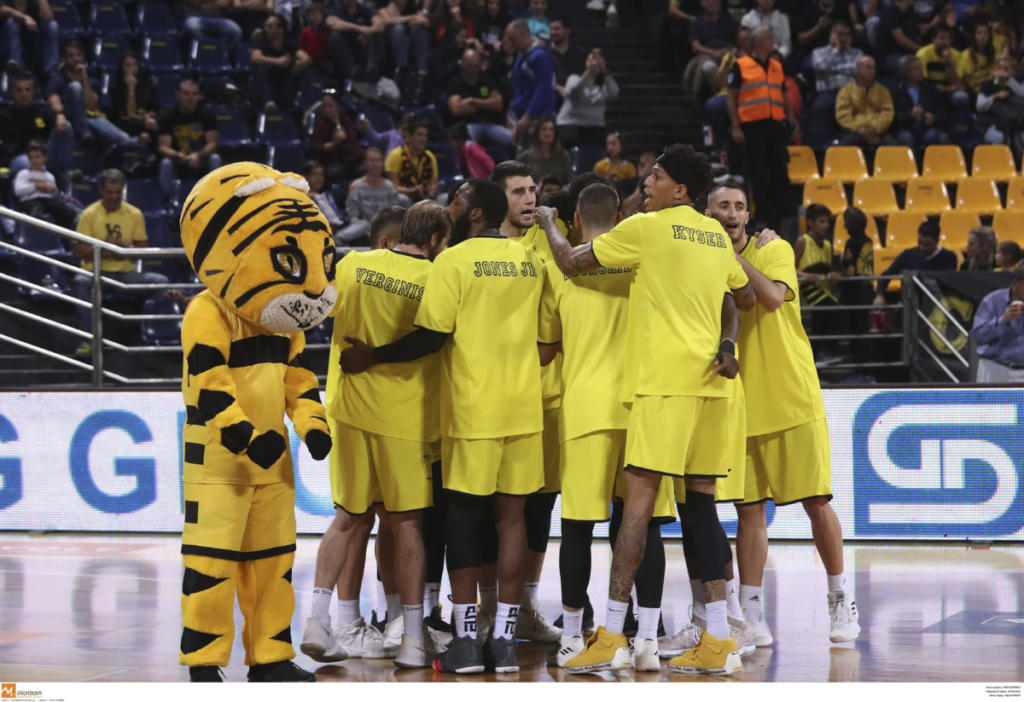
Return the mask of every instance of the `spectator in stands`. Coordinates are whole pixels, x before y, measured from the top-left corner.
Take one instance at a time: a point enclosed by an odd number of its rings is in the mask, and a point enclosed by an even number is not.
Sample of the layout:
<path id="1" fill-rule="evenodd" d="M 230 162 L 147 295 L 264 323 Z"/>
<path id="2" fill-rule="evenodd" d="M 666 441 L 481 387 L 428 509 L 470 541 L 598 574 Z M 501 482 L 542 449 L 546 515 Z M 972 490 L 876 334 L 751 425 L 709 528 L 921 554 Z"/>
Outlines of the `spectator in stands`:
<path id="1" fill-rule="evenodd" d="M 549 50 L 554 63 L 554 70 L 556 89 L 562 95 L 570 75 L 580 75 L 585 71 L 588 55 L 587 51 L 573 42 L 571 24 L 569 18 L 562 14 L 551 19 Z"/>
<path id="2" fill-rule="evenodd" d="M 466 179 L 475 178 L 489 178 L 495 162 L 481 145 L 470 140 L 469 131 L 465 123 L 457 123 L 448 130 L 449 140 L 455 152 L 460 171 Z"/>
<path id="3" fill-rule="evenodd" d="M 264 111 L 279 109 L 288 111 L 295 101 L 296 94 L 308 77 L 312 59 L 286 34 L 284 21 L 281 16 L 272 13 L 264 22 L 262 35 L 255 42 L 250 50 L 253 102 Z"/>
<path id="4" fill-rule="evenodd" d="M 337 4 L 328 7 L 328 14 L 325 23 L 331 31 L 327 44 L 327 53 L 334 66 L 334 71 L 340 79 L 353 78 L 365 78 L 374 82 L 381 76 L 381 64 L 386 43 L 376 38 L 378 34 L 384 30 L 384 26 L 378 16 L 356 0 L 339 0 Z"/>
<path id="5" fill-rule="evenodd" d="M 348 224 L 334 236 L 339 245 L 350 243 L 366 235 L 376 214 L 389 207 L 406 206 L 411 204 L 410 199 L 399 194 L 392 182 L 384 174 L 384 154 L 375 147 L 367 147 L 365 154 L 365 175 L 353 182 L 349 188 L 346 203 L 346 210 L 348 217 Z"/>
<path id="6" fill-rule="evenodd" d="M 699 5 L 696 0 L 668 0 L 667 7 L 667 13 L 659 35 L 659 64 L 665 72 L 676 73 L 680 66 L 684 66 L 688 63 L 692 56 L 690 33 L 692 23 L 699 12 Z M 733 18 L 737 25 L 741 16 Z M 742 13 L 746 12 L 745 6 Z"/>
<path id="7" fill-rule="evenodd" d="M 470 39 L 464 25 L 460 23 L 453 23 L 446 32 L 440 49 L 436 49 L 431 52 L 431 59 L 430 74 L 432 85 L 446 86 L 458 77 L 461 57 L 467 49 L 471 48 L 483 52 L 483 46 L 475 39 Z"/>
<path id="8" fill-rule="evenodd" d="M 873 244 L 866 232 L 868 221 L 864 212 L 855 207 L 847 207 L 842 214 L 848 237 L 842 256 L 841 265 L 843 278 L 874 276 Z M 871 305 L 874 285 L 871 281 L 844 281 L 840 288 L 839 303 L 845 306 Z M 869 311 L 865 310 L 849 310 L 846 315 L 846 334 L 864 335 L 869 329 Z M 867 347 L 859 344 L 853 344 L 855 360 L 865 360 Z"/>
<path id="9" fill-rule="evenodd" d="M 537 193 L 537 197 L 538 201 L 543 202 L 553 195 L 562 191 L 566 185 L 556 177 L 550 175 L 543 178 L 540 183 Z"/>
<path id="10" fill-rule="evenodd" d="M 800 10 L 792 13 L 790 17 L 792 31 L 796 39 L 795 54 L 804 56 L 809 55 L 816 49 L 828 45 L 831 41 L 831 36 L 835 23 L 842 21 L 851 26 L 856 20 L 856 3 L 849 0 L 817 0 L 816 2 L 808 3 Z"/>
<path id="11" fill-rule="evenodd" d="M 132 50 L 127 50 L 120 59 L 117 70 L 109 85 L 110 112 L 116 126 L 128 134 L 139 139 L 141 143 L 147 144 L 155 142 L 158 129 L 157 115 L 159 108 L 156 84 L 149 72 L 141 68 L 138 56 Z"/>
<path id="12" fill-rule="evenodd" d="M 58 49 L 59 29 L 48 0 L 5 0 L 0 6 L 0 19 L 4 24 L 2 48 L 6 48 L 7 68 L 8 73 L 19 73 L 25 69 L 49 74 L 55 71 L 60 60 Z"/>
<path id="13" fill-rule="evenodd" d="M 426 11 L 417 11 L 414 0 L 392 0 L 378 11 L 377 18 L 383 32 L 374 35 L 373 40 L 379 44 L 387 38 L 390 42 L 392 56 L 396 71 L 395 77 L 400 86 L 406 82 L 405 76 L 410 76 L 419 88 L 423 86 L 427 75 L 430 39 L 430 22 Z"/>
<path id="14" fill-rule="evenodd" d="M 618 99 L 620 92 L 619 86 L 608 70 L 601 50 L 595 48 L 587 58 L 585 68 L 582 75 L 571 75 L 567 80 L 563 94 L 564 99 L 556 120 L 562 136 L 563 145 L 568 149 L 578 145 L 600 145 L 604 143 L 606 130 L 606 109 L 608 104 Z"/>
<path id="15" fill-rule="evenodd" d="M 956 17 L 956 10 L 952 2 L 938 2 L 930 0 L 931 8 L 926 8 L 915 1 L 914 10 L 919 22 L 920 33 L 921 37 L 929 37 L 933 35 L 936 28 L 940 26 L 945 26 L 950 30 L 953 44 L 957 49 L 967 44 Z"/>
<path id="16" fill-rule="evenodd" d="M 784 59 L 790 55 L 792 47 L 789 18 L 784 14 L 775 8 L 775 0 L 756 0 L 755 7 L 745 14 L 740 24 L 747 27 L 752 31 L 764 26 L 771 30 L 775 43 L 776 49 Z"/>
<path id="17" fill-rule="evenodd" d="M 263 26 L 266 20 L 274 11 L 274 0 L 232 0 L 232 9 L 231 13 L 242 30 L 242 36 L 247 39 L 253 37 L 256 30 Z M 287 25 L 282 17 L 282 26 Z"/>
<path id="18" fill-rule="evenodd" d="M 832 243 L 827 237 L 831 224 L 832 212 L 824 205 L 813 203 L 806 208 L 807 233 L 797 239 L 793 247 L 802 307 L 812 307 L 824 303 L 835 304 L 836 299 L 830 282 L 840 279 L 840 273 L 834 270 Z M 826 315 L 814 314 L 811 320 L 816 321 L 822 320 Z"/>
<path id="19" fill-rule="evenodd" d="M 923 68 L 921 60 L 911 54 L 901 58 L 901 70 L 904 78 L 893 94 L 895 116 L 891 130 L 899 144 L 918 150 L 932 144 L 950 144 L 949 134 L 942 126 L 945 121 L 946 109 L 944 101 L 934 86 L 930 83 L 923 81 Z"/>
<path id="20" fill-rule="evenodd" d="M 385 161 L 385 171 L 398 192 L 410 198 L 414 202 L 427 198 L 436 198 L 438 193 L 438 167 L 435 155 L 426 148 L 429 135 L 429 125 L 424 121 L 416 120 L 410 124 L 408 138 L 403 145 L 389 153 Z"/>
<path id="21" fill-rule="evenodd" d="M 433 42 L 436 47 L 443 44 L 447 32 L 452 24 L 461 24 L 465 29 L 468 37 L 476 38 L 476 29 L 469 0 L 442 0 L 431 15 L 431 24 L 433 32 Z"/>
<path id="22" fill-rule="evenodd" d="M 741 25 L 737 30 L 734 47 L 722 58 L 715 79 L 717 93 L 705 101 L 704 108 L 708 123 L 711 127 L 716 150 L 719 154 L 724 150 L 727 156 L 727 163 L 730 173 L 738 174 L 743 172 L 743 152 L 732 140 L 727 102 L 728 98 L 728 78 L 738 58 L 749 55 L 750 45 L 750 29 Z"/>
<path id="23" fill-rule="evenodd" d="M 325 182 L 325 170 L 323 164 L 315 160 L 309 160 L 306 164 L 303 174 L 309 186 L 308 194 L 314 201 L 327 219 L 335 235 L 344 225 L 342 214 L 331 194 L 324 190 Z"/>
<path id="24" fill-rule="evenodd" d="M 808 142 L 817 146 L 826 145 L 830 140 L 834 131 L 835 117 L 835 104 L 838 91 L 855 80 L 857 72 L 857 61 L 864 54 L 861 50 L 852 46 L 853 33 L 849 23 L 844 18 L 832 22 L 828 45 L 814 49 L 810 59 L 816 78 L 815 86 L 817 91 L 810 109 L 806 114 L 804 122 Z"/>
<path id="25" fill-rule="evenodd" d="M 74 141 L 74 131 L 64 114 L 57 112 L 48 104 L 35 104 L 35 82 L 31 74 L 22 74 L 12 79 L 10 91 L 12 103 L 0 109 L 0 152 L 10 159 L 11 175 L 30 165 L 26 152 L 29 141 L 36 140 L 47 144 L 50 168 L 60 177 L 70 168 Z"/>
<path id="26" fill-rule="evenodd" d="M 960 54 L 957 66 L 957 70 L 966 88 L 973 93 L 977 93 L 983 83 L 992 78 L 996 56 L 991 29 L 987 23 L 980 23 L 975 26 L 972 36 L 972 40 L 967 49 Z"/>
<path id="27" fill-rule="evenodd" d="M 957 258 L 954 252 L 942 248 L 939 244 L 940 231 L 937 222 L 929 220 L 921 224 L 918 230 L 918 247 L 904 249 L 886 270 L 876 275 L 887 276 L 899 275 L 905 271 L 928 270 L 956 270 Z M 889 280 L 880 280 L 877 284 L 873 305 L 884 305 L 886 292 L 889 284 Z"/>
<path id="28" fill-rule="evenodd" d="M 489 53 L 500 53 L 502 38 L 509 21 L 508 15 L 503 0 L 486 0 L 483 10 L 476 21 L 477 36 L 481 41 Z"/>
<path id="29" fill-rule="evenodd" d="M 509 79 L 512 90 L 512 111 L 514 119 L 512 138 L 514 143 L 520 143 L 527 135 L 532 121 L 544 115 L 553 114 L 555 109 L 554 67 L 550 52 L 541 44 L 535 44 L 528 28 L 526 20 L 518 19 L 509 23 L 506 30 L 509 46 L 517 54 Z"/>
<path id="30" fill-rule="evenodd" d="M 468 122 L 469 134 L 473 141 L 485 145 L 511 146 L 512 142 L 511 132 L 505 125 L 505 101 L 499 85 L 489 76 L 483 72 L 484 58 L 480 51 L 468 48 L 463 54 L 459 62 L 460 74 L 449 83 L 446 90 L 448 112 L 455 120 Z"/>
<path id="31" fill-rule="evenodd" d="M 1021 247 L 1016 242 L 1004 240 L 999 243 L 995 256 L 995 271 L 1005 272 L 1012 271 L 1019 267 L 1022 257 Z"/>
<path id="32" fill-rule="evenodd" d="M 983 298 L 974 316 L 971 337 L 976 343 L 979 358 L 976 379 L 977 383 L 1004 384 L 1018 384 L 1024 381 L 1024 270 L 1015 271 L 1010 287 L 994 291 Z"/>
<path id="33" fill-rule="evenodd" d="M 59 225 L 69 229 L 73 229 L 82 210 L 62 197 L 53 174 L 46 170 L 47 150 L 45 144 L 39 141 L 31 141 L 27 148 L 29 167 L 20 170 L 15 177 L 12 188 L 14 195 L 18 198 L 21 210 L 34 217 L 50 216 Z"/>
<path id="34" fill-rule="evenodd" d="M 518 57 L 518 52 L 513 48 L 513 44 L 507 32 L 505 32 L 500 40 L 498 51 L 492 53 L 486 62 L 486 67 L 485 71 L 496 84 L 502 85 L 507 104 L 511 106 L 513 95 L 512 88 L 509 82 L 512 70 Z"/>
<path id="35" fill-rule="evenodd" d="M 960 59 L 960 53 L 951 46 L 951 32 L 946 25 L 938 25 L 933 32 L 932 43 L 922 47 L 916 54 L 923 64 L 925 79 L 933 84 L 940 92 L 947 96 L 954 109 L 966 108 L 969 103 L 969 97 L 958 74 L 956 65 Z"/>
<path id="36" fill-rule="evenodd" d="M 101 173 L 99 179 L 99 199 L 84 210 L 79 218 L 77 231 L 82 234 L 107 243 L 126 248 L 146 248 L 147 240 L 144 217 L 139 209 L 123 201 L 123 192 L 126 178 L 118 169 L 108 169 Z M 127 284 L 165 284 L 169 281 L 163 274 L 152 272 L 137 272 L 135 259 L 107 253 L 103 251 L 101 261 L 102 276 Z M 94 275 L 79 274 L 73 278 L 72 287 L 74 295 L 82 300 L 90 301 Z M 93 271 L 93 246 L 75 242 L 73 249 L 74 256 L 81 261 L 82 269 Z M 76 305 L 75 310 L 79 328 L 84 331 L 91 331 L 91 310 Z M 91 353 L 91 343 L 85 342 L 77 348 L 74 355 L 87 356 Z M 119 296 L 124 296 L 126 291 L 118 291 Z M 148 296 L 149 292 L 143 292 L 141 296 Z"/>
<path id="37" fill-rule="evenodd" d="M 997 241 L 994 231 L 991 227 L 979 226 L 970 230 L 968 237 L 966 253 L 960 271 L 992 271 L 995 267 L 996 245 Z"/>
<path id="38" fill-rule="evenodd" d="M 894 144 L 896 139 L 887 133 L 893 121 L 894 115 L 894 107 L 891 93 L 885 86 L 875 81 L 876 64 L 872 56 L 861 56 L 857 62 L 857 76 L 855 81 L 844 86 L 839 92 L 836 99 L 836 120 L 842 130 L 839 139 L 840 145 L 855 146 L 871 150 L 883 143 Z"/>
<path id="39" fill-rule="evenodd" d="M 774 40 L 770 30 L 762 27 L 751 34 L 751 55 L 738 59 L 728 78 L 728 107 L 733 140 L 739 144 L 744 144 L 746 166 L 759 218 L 769 227 L 778 230 L 782 219 L 788 212 L 788 159 L 787 144 L 791 138 L 799 140 L 799 126 L 784 87 L 785 76 L 780 62 L 773 58 Z"/>
<path id="40" fill-rule="evenodd" d="M 413 117 L 412 113 L 406 113 L 400 117 L 394 128 L 379 133 L 374 130 L 373 125 L 365 116 L 361 116 L 359 126 L 362 131 L 367 142 L 378 147 L 383 153 L 387 154 L 401 147 L 409 137 L 408 133 L 409 125 Z"/>
<path id="41" fill-rule="evenodd" d="M 693 94 L 698 95 L 716 91 L 715 78 L 719 64 L 730 48 L 738 26 L 730 14 L 721 11 L 721 0 L 701 0 L 703 12 L 694 19 L 690 28 L 690 40 L 692 49 L 695 56 L 688 66 L 684 76 L 684 86 L 688 87 Z"/>
<path id="42" fill-rule="evenodd" d="M 320 106 L 316 113 L 311 138 L 311 146 L 318 159 L 325 165 L 328 182 L 334 183 L 344 179 L 351 179 L 357 174 L 363 162 L 364 154 L 359 142 L 359 134 L 356 126 L 346 111 L 342 109 L 336 90 L 328 89 L 322 93 Z"/>
<path id="43" fill-rule="evenodd" d="M 305 23 L 299 34 L 298 41 L 298 47 L 309 56 L 314 70 L 322 74 L 333 74 L 333 67 L 329 63 L 327 47 L 331 32 L 326 23 L 325 7 L 321 4 L 317 3 L 309 5 L 305 13 Z"/>
<path id="44" fill-rule="evenodd" d="M 621 181 L 631 178 L 635 178 L 637 173 L 636 166 L 625 157 L 627 151 L 624 138 L 617 132 L 612 132 L 607 135 L 605 147 L 606 158 L 600 160 L 594 165 L 593 172 L 606 178 L 610 183 L 614 185 Z"/>
<path id="45" fill-rule="evenodd" d="M 547 0 L 529 0 L 529 14 L 527 18 L 527 22 L 530 33 L 533 37 L 542 42 L 547 43 L 550 38 L 550 21 L 546 14 L 548 8 L 548 4 Z"/>
<path id="46" fill-rule="evenodd" d="M 915 54 L 922 48 L 917 20 L 914 14 L 914 0 L 892 0 L 891 4 L 881 12 L 879 24 L 879 41 L 875 51 L 881 56 L 882 72 L 887 75 L 898 75 L 900 57 L 908 53 Z"/>
<path id="47" fill-rule="evenodd" d="M 535 178 L 539 180 L 551 174 L 563 182 L 569 182 L 572 178 L 573 173 L 570 155 L 562 146 L 558 137 L 557 123 L 553 115 L 549 115 L 539 119 L 535 125 L 530 148 L 520 154 L 518 159 L 531 167 L 535 174 Z"/>
<path id="48" fill-rule="evenodd" d="M 232 8 L 233 0 L 185 0 L 186 14 L 184 25 L 185 34 L 195 39 L 223 39 L 230 49 L 234 48 L 242 37 L 242 29 L 237 23 L 224 16 Z"/>
<path id="49" fill-rule="evenodd" d="M 644 198 L 644 188 L 643 184 L 646 179 L 651 173 L 658 154 L 652 150 L 646 150 L 640 156 L 637 163 L 637 175 L 635 187 L 632 193 L 623 199 L 621 209 L 624 216 L 628 216 L 638 211 Z"/>
<path id="50" fill-rule="evenodd" d="M 158 120 L 158 154 L 161 158 L 159 174 L 160 184 L 166 198 L 170 199 L 176 178 L 196 179 L 221 166 L 222 160 L 217 151 L 219 135 L 216 116 L 211 109 L 200 101 L 199 85 L 194 79 L 184 78 L 179 82 L 175 106 L 162 112 Z"/>
<path id="51" fill-rule="evenodd" d="M 976 107 L 979 121 L 985 129 L 984 140 L 990 144 L 1002 144 L 1009 141 L 1019 152 L 1024 145 L 1024 136 L 1021 131 L 1024 121 L 1024 84 L 1014 79 L 1014 60 L 1009 57 L 1002 57 L 997 61 L 993 78 L 981 85 L 976 100 Z"/>
<path id="52" fill-rule="evenodd" d="M 75 129 L 76 136 L 79 140 L 93 138 L 99 140 L 105 147 L 125 143 L 131 140 L 129 135 L 108 121 L 99 108 L 99 97 L 94 91 L 90 82 L 81 44 L 76 40 L 70 40 L 64 46 L 62 54 L 63 60 L 58 70 L 50 79 L 47 89 L 48 101 L 56 112 L 65 113 Z"/>

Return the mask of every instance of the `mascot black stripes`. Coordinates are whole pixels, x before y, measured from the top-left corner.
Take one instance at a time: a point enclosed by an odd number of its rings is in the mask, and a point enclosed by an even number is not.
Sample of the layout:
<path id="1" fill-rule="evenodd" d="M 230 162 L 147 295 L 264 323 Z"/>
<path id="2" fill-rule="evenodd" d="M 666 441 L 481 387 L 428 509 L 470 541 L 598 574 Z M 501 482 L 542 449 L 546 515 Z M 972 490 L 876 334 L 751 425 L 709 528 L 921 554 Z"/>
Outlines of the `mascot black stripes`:
<path id="1" fill-rule="evenodd" d="M 313 681 L 313 675 L 294 666 L 290 630 L 294 601 L 291 578 L 295 547 L 294 477 L 284 418 L 285 412 L 317 461 L 329 454 L 331 440 L 315 374 L 303 363 L 304 333 L 327 317 L 336 301 L 334 250 L 328 223 L 308 194 L 306 182 L 295 174 L 279 172 L 257 163 L 236 163 L 215 170 L 198 182 L 186 201 L 180 217 L 183 246 L 196 273 L 207 288 L 190 303 L 181 326 L 184 363 L 182 388 L 186 407 L 183 457 L 184 508 L 181 664 L 189 666 L 192 681 L 220 681 L 219 666 L 227 665 L 234 637 L 233 613 L 235 592 L 244 618 L 243 638 L 250 681 Z"/>

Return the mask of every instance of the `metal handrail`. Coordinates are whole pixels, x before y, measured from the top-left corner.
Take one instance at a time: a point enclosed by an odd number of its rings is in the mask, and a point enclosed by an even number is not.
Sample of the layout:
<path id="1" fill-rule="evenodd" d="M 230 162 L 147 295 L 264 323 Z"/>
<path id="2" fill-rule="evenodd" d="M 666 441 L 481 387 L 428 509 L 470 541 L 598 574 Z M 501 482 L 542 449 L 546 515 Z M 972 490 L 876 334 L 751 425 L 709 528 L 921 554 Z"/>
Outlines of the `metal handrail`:
<path id="1" fill-rule="evenodd" d="M 948 309 L 942 304 L 922 282 L 916 275 L 911 278 L 915 284 L 943 313 L 955 326 L 963 335 L 969 336 L 970 332 L 963 327 L 952 315 Z"/>
<path id="2" fill-rule="evenodd" d="M 971 367 L 969 363 L 950 342 L 945 336 L 945 334 L 941 331 L 918 309 L 917 315 L 936 336 L 939 339 L 948 347 L 950 351 L 966 368 Z"/>
<path id="3" fill-rule="evenodd" d="M 956 376 L 937 355 L 920 337 L 917 340 L 918 345 L 928 354 L 939 368 L 941 368 L 944 373 L 946 373 L 955 384 L 960 384 L 960 380 Z"/>

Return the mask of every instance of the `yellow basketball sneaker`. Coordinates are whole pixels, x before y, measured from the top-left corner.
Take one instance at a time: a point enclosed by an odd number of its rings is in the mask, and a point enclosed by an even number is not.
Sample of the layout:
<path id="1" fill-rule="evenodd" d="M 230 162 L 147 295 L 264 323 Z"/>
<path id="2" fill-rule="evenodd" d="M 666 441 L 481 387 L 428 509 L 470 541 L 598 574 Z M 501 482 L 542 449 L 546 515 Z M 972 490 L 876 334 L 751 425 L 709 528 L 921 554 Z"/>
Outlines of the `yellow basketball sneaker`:
<path id="1" fill-rule="evenodd" d="M 622 634 L 612 634 L 601 625 L 587 642 L 582 652 L 567 661 L 564 666 L 566 671 L 572 673 L 586 673 L 609 669 L 628 668 L 632 665 L 627 638 Z"/>
<path id="2" fill-rule="evenodd" d="M 703 631 L 700 640 L 695 646 L 668 662 L 669 671 L 692 674 L 704 673 L 718 675 L 728 675 L 739 671 L 742 667 L 740 656 L 735 641 L 731 638 L 723 639 L 717 638 Z"/>

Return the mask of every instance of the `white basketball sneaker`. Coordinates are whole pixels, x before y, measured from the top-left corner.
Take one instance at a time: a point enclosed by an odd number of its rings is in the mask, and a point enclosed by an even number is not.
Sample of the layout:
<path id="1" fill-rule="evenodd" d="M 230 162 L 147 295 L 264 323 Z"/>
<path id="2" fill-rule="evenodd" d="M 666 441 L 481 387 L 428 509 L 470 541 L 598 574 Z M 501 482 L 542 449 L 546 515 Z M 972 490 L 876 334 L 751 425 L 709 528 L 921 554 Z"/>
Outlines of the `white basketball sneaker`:
<path id="1" fill-rule="evenodd" d="M 661 668 L 659 656 L 659 644 L 657 640 L 651 639 L 632 638 L 630 642 L 631 659 L 634 670 L 638 672 L 658 672 Z"/>
<path id="2" fill-rule="evenodd" d="M 757 610 L 744 608 L 744 615 L 749 633 L 753 642 L 756 647 L 772 646 L 773 642 L 773 637 L 765 619 L 759 603 L 757 603 Z"/>
<path id="3" fill-rule="evenodd" d="M 420 668 L 431 667 L 432 661 L 436 651 L 431 638 L 427 635 L 418 638 L 402 633 L 400 645 L 394 659 L 395 666 L 402 668 Z"/>
<path id="4" fill-rule="evenodd" d="M 300 650 L 315 660 L 321 662 L 335 662 L 344 660 L 348 657 L 346 651 L 335 639 L 330 630 L 317 619 L 308 617 L 303 634 Z"/>
<path id="5" fill-rule="evenodd" d="M 585 642 L 583 636 L 565 636 L 561 636 L 558 645 L 547 655 L 547 665 L 555 666 L 564 668 L 566 662 L 582 652 L 585 647 Z"/>
<path id="6" fill-rule="evenodd" d="M 379 659 L 393 657 L 395 652 L 393 650 L 390 655 L 386 652 L 384 642 L 384 635 L 374 627 L 367 624 L 364 619 L 361 617 L 350 624 L 335 628 L 333 636 L 351 658 Z"/>
<path id="7" fill-rule="evenodd" d="M 860 632 L 858 611 L 855 602 L 847 598 L 844 592 L 836 595 L 828 595 L 828 603 L 830 619 L 830 642 L 839 643 L 856 639 Z"/>
<path id="8" fill-rule="evenodd" d="M 689 623 L 673 636 L 669 636 L 661 637 L 658 641 L 658 649 L 660 658 L 672 658 L 681 654 L 697 645 L 700 640 L 702 628 L 694 623 Z"/>

